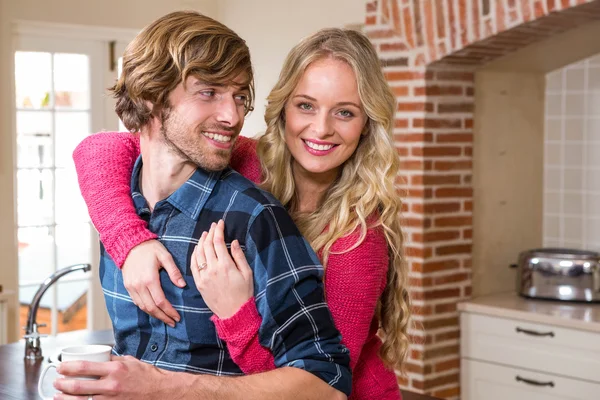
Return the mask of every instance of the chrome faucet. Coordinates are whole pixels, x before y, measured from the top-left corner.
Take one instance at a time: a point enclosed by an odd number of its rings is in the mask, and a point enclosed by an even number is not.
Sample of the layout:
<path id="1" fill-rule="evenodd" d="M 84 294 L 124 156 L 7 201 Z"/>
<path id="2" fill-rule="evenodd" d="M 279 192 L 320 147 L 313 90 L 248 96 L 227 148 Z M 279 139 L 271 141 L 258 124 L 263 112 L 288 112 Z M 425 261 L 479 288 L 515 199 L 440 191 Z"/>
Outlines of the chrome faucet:
<path id="1" fill-rule="evenodd" d="M 87 272 L 91 270 L 91 264 L 76 264 L 60 269 L 47 277 L 37 290 L 29 307 L 27 322 L 26 326 L 24 327 L 25 333 L 25 359 L 32 360 L 38 360 L 43 358 L 40 342 L 40 338 L 48 335 L 42 335 L 38 332 L 38 328 L 46 326 L 45 324 L 38 325 L 36 321 L 37 313 L 41 299 L 44 294 L 48 289 L 52 285 L 63 276 L 72 272 L 79 271 Z"/>

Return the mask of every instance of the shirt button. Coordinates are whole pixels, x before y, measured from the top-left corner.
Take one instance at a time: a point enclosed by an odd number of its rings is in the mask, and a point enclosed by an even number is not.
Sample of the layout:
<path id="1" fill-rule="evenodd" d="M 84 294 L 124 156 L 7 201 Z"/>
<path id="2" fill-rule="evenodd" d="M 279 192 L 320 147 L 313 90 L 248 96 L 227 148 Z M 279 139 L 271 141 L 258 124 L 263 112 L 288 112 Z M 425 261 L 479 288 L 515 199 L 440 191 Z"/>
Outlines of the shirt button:
<path id="1" fill-rule="evenodd" d="M 151 347 L 151 351 L 156 352 L 158 350 L 158 346 L 156 344 L 152 344 Z"/>

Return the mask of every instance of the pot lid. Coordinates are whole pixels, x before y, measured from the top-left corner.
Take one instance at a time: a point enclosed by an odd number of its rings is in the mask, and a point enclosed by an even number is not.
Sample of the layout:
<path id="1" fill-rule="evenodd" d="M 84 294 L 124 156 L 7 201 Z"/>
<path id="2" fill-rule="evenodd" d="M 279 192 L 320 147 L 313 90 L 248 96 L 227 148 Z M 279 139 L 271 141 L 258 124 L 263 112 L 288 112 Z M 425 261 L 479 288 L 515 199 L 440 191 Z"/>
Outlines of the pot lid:
<path id="1" fill-rule="evenodd" d="M 560 258 L 569 259 L 577 258 L 578 259 L 585 259 L 596 260 L 600 257 L 600 253 L 592 251 L 574 249 L 562 248 L 540 248 L 536 249 L 533 249 L 523 252 L 522 255 L 530 257 Z"/>

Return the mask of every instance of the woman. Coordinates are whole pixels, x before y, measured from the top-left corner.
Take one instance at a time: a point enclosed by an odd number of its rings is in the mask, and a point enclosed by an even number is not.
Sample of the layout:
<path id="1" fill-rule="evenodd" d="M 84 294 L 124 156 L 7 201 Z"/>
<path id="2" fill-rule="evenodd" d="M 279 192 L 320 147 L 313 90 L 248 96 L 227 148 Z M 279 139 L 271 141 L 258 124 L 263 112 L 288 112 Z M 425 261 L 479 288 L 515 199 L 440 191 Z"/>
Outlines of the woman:
<path id="1" fill-rule="evenodd" d="M 257 142 L 239 136 L 230 166 L 275 195 L 287 208 L 303 234 L 318 253 L 325 268 L 325 294 L 335 322 L 350 353 L 353 372 L 352 399 L 396 399 L 400 397 L 394 369 L 399 369 L 407 351 L 408 297 L 404 287 L 407 273 L 402 253 L 402 238 L 399 219 L 401 204 L 394 187 L 399 161 L 393 142 L 394 97 L 383 75 L 376 52 L 365 36 L 352 30 L 324 29 L 301 41 L 288 55 L 277 83 L 269 95 L 265 118 L 268 130 Z M 88 137 L 80 145 L 74 155 L 84 197 L 107 250 L 119 265 L 133 247 L 156 236 L 147 231 L 137 216 L 129 198 L 129 181 L 133 162 L 139 154 L 137 138 L 129 133 L 107 133 Z M 254 305 L 251 274 L 239 246 L 232 244 L 232 258 L 214 255 L 225 246 L 222 238 L 223 222 L 203 234 L 192 260 L 200 268 L 193 271 L 195 282 L 208 306 L 212 309 L 219 336 L 226 342 L 233 359 L 247 373 L 273 368 L 272 355 L 258 344 L 257 328 L 260 317 Z M 220 307 L 218 291 L 226 288 L 240 294 L 244 300 L 242 307 Z M 202 276 L 210 271 L 218 277 L 219 265 L 229 267 L 218 279 L 208 280 Z M 113 176 L 102 175 L 108 165 L 112 168 Z M 127 212 L 112 213 L 115 204 Z"/>

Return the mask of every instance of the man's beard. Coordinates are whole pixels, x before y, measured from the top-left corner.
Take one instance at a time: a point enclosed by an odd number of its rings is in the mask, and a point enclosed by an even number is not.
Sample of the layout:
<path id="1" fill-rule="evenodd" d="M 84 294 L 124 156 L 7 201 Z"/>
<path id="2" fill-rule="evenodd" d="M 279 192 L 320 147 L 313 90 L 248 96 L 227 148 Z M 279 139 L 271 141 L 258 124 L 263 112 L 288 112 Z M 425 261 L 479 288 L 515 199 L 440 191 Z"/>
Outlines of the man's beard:
<path id="1" fill-rule="evenodd" d="M 181 158 L 198 166 L 199 167 L 208 171 L 220 171 L 226 168 L 229 164 L 231 153 L 231 149 L 219 149 L 202 142 L 203 136 L 201 132 L 206 131 L 233 131 L 231 128 L 217 125 L 210 126 L 201 124 L 195 129 L 190 125 L 187 124 L 180 118 L 169 107 L 162 110 L 160 135 L 165 145 L 174 153 Z"/>

